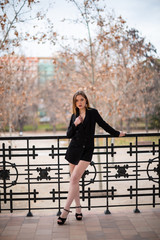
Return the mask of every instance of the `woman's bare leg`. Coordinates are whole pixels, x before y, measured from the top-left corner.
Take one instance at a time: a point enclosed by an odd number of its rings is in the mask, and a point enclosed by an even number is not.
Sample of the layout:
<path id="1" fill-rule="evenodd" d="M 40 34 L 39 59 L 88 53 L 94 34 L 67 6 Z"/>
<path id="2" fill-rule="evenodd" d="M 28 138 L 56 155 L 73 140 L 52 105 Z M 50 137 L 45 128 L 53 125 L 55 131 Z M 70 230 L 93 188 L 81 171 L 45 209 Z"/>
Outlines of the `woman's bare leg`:
<path id="1" fill-rule="evenodd" d="M 65 209 L 69 210 L 72 203 L 75 198 L 76 197 L 79 190 L 79 181 L 85 170 L 89 165 L 91 163 L 81 160 L 78 165 L 77 164 L 74 168 L 71 176 L 69 190 L 67 200 L 65 205 L 64 208 Z M 66 218 L 68 214 L 66 211 L 62 211 L 61 217 L 64 218 Z"/>
<path id="2" fill-rule="evenodd" d="M 81 205 L 80 202 L 80 192 L 78 188 L 78 191 L 74 199 L 75 201 L 75 206 L 77 206 L 77 207 Z M 72 175 L 72 173 L 76 165 L 70 164 L 70 175 Z M 77 208 L 76 211 L 76 213 L 81 213 L 81 208 Z"/>

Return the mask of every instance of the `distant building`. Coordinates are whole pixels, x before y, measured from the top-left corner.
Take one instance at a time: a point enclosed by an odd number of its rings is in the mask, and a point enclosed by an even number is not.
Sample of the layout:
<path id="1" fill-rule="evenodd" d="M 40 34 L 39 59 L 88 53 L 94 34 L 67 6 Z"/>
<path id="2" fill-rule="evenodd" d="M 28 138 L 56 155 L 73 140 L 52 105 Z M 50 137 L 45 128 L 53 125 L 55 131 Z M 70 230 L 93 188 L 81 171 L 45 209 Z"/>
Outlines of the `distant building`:
<path id="1" fill-rule="evenodd" d="M 32 63 L 34 69 L 36 69 L 38 78 L 37 81 L 40 84 L 42 84 L 49 80 L 49 81 L 54 80 L 54 74 L 55 70 L 54 69 L 55 67 L 53 63 L 53 58 L 49 57 L 27 57 L 27 60 L 31 63 Z"/>
<path id="2" fill-rule="evenodd" d="M 27 60 L 26 61 L 27 66 L 29 67 L 29 71 L 31 71 L 37 74 L 37 83 L 42 84 L 43 84 L 47 81 L 51 81 L 54 80 L 55 69 L 55 65 L 53 62 L 53 58 L 49 57 L 28 57 L 13 55 L 7 55 L 0 57 L 0 59 L 0 66 L 4 64 L 4 62 L 10 60 L 11 61 L 19 61 L 19 62 L 23 59 Z M 1 64 L 2 63 L 3 61 L 3 64 Z"/>
<path id="3" fill-rule="evenodd" d="M 32 65 L 31 69 L 37 72 L 37 83 L 39 84 L 43 84 L 48 81 L 52 81 L 54 80 L 55 66 L 53 63 L 53 58 L 49 57 L 28 57 L 26 58 L 30 65 L 31 67 Z M 47 115 L 46 117 L 45 105 L 43 101 L 43 99 L 41 99 L 38 105 L 38 114 L 40 118 L 40 122 L 42 123 L 45 122 L 49 122 L 50 120 L 50 119 Z"/>
<path id="4" fill-rule="evenodd" d="M 39 56 L 38 61 L 38 81 L 41 85 L 42 84 L 49 80 L 50 81 L 54 80 L 54 71 L 55 73 L 54 69 L 53 58 L 46 57 L 40 58 Z"/>

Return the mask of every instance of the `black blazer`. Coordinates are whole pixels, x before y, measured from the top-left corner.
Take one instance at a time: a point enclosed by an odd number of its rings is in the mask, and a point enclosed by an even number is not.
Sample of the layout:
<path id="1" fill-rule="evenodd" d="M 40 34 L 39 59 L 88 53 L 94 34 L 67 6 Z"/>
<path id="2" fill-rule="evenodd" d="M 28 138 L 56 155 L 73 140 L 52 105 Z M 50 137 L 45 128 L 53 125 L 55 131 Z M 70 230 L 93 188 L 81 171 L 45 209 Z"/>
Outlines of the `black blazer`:
<path id="1" fill-rule="evenodd" d="M 68 160 L 72 159 L 72 155 L 77 155 L 78 157 L 78 152 L 80 152 L 81 151 L 83 147 L 88 147 L 92 149 L 93 151 L 94 147 L 94 139 L 95 127 L 96 123 L 112 136 L 117 137 L 119 136 L 120 132 L 114 129 L 108 124 L 104 121 L 96 109 L 90 108 L 88 109 L 86 109 L 86 115 L 84 120 L 83 123 L 82 123 L 77 126 L 75 126 L 74 122 L 79 113 L 75 114 L 72 114 L 69 126 L 67 132 L 67 137 L 72 139 L 67 150 L 66 157 L 64 157 Z M 71 154 L 75 152 L 77 154 Z"/>

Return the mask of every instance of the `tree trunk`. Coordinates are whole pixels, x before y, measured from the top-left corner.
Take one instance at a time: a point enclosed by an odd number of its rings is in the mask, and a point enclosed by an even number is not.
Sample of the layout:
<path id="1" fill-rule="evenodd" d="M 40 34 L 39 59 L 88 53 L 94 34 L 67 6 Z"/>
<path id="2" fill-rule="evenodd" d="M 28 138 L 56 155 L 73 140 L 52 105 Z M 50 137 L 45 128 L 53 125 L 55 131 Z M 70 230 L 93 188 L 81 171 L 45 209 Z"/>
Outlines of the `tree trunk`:
<path id="1" fill-rule="evenodd" d="M 146 108 L 145 115 L 145 130 L 147 134 L 148 132 L 148 117 L 147 110 Z"/>
<path id="2" fill-rule="evenodd" d="M 121 118 L 120 123 L 120 130 L 123 131 L 123 120 Z"/>
<path id="3" fill-rule="evenodd" d="M 130 133 L 130 125 L 131 121 L 130 117 L 127 121 L 127 132 Z"/>

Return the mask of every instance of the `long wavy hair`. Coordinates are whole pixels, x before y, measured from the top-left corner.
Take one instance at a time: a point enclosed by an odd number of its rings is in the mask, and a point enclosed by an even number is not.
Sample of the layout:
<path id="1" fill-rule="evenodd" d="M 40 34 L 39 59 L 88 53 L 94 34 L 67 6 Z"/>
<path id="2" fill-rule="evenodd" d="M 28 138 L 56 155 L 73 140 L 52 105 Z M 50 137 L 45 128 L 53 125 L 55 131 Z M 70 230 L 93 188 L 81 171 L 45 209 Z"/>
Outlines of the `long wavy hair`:
<path id="1" fill-rule="evenodd" d="M 78 91 L 74 94 L 73 99 L 73 114 L 77 115 L 78 113 L 79 115 L 79 111 L 78 110 L 80 109 L 77 109 L 76 104 L 76 97 L 80 95 L 85 98 L 86 102 L 86 107 L 87 109 L 90 108 L 89 100 L 88 99 L 86 95 L 83 91 Z"/>

